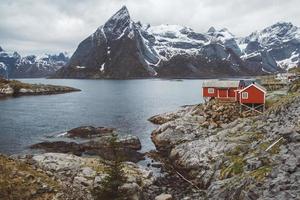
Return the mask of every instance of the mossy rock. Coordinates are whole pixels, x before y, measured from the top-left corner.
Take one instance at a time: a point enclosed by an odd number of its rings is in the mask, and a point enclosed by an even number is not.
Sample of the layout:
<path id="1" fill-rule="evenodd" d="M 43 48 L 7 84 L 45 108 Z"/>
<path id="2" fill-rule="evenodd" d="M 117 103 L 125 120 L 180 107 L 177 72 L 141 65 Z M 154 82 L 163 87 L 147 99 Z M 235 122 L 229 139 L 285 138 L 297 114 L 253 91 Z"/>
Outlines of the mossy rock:
<path id="1" fill-rule="evenodd" d="M 243 157 L 239 156 L 233 156 L 230 158 L 230 162 L 228 166 L 223 166 L 220 173 L 220 179 L 224 179 L 232 177 L 234 175 L 242 174 L 244 171 L 245 161 Z"/>

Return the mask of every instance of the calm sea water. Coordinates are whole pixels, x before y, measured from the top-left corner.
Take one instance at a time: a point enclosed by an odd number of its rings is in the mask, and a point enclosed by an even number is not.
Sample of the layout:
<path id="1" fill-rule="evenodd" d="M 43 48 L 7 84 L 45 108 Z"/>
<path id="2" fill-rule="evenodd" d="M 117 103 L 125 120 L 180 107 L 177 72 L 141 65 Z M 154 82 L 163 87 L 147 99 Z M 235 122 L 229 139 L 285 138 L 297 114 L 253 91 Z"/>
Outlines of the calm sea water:
<path id="1" fill-rule="evenodd" d="M 143 147 L 143 152 L 154 148 L 150 138 L 151 131 L 156 127 L 146 120 L 152 116 L 161 113 L 174 110 L 183 105 L 201 103 L 203 100 L 201 94 L 201 90 L 202 80 L 162 80 L 158 79 L 138 80 L 83 80 L 61 79 L 23 79 L 22 82 L 34 83 L 55 84 L 75 87 L 81 89 L 81 92 L 77 92 L 64 94 L 43 96 L 27 96 L 0 100 L 0 153 L 13 154 L 24 152 L 31 144 L 45 140 L 50 135 L 54 135 L 79 126 L 87 125 L 113 127 L 118 129 L 121 134 L 129 133 L 138 136 L 141 140 Z"/>

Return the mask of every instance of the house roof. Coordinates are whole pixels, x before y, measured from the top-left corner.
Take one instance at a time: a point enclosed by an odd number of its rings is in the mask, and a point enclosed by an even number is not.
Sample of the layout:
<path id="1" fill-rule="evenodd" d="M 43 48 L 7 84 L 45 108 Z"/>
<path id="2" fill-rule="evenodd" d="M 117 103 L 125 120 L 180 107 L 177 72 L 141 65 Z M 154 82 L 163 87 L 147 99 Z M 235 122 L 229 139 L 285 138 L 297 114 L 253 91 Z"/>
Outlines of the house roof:
<path id="1" fill-rule="evenodd" d="M 240 81 L 238 80 L 206 80 L 205 82 L 204 80 L 202 87 L 208 87 L 225 88 L 230 88 L 234 87 L 235 88 L 239 87 Z"/>
<path id="2" fill-rule="evenodd" d="M 254 83 L 238 91 L 239 93 L 246 90 L 252 86 L 256 87 L 257 88 L 265 93 L 266 93 L 267 89 L 266 91 L 266 88 L 265 88 L 259 84 L 258 83 Z"/>

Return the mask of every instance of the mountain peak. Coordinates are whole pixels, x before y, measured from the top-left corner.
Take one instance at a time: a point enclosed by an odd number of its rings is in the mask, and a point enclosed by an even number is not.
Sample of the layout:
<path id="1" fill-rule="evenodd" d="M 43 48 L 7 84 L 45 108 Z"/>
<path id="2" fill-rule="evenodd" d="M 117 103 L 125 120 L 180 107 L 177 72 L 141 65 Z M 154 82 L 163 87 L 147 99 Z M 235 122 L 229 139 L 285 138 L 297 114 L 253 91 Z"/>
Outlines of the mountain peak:
<path id="1" fill-rule="evenodd" d="M 213 26 L 209 28 L 207 32 L 210 33 L 217 31 L 216 30 Z"/>
<path id="2" fill-rule="evenodd" d="M 126 6 L 124 6 L 114 14 L 108 21 L 109 23 L 109 21 L 113 21 L 125 19 L 130 20 L 130 15 L 128 10 Z"/>
<path id="3" fill-rule="evenodd" d="M 130 15 L 126 6 L 124 6 L 119 10 L 104 24 L 103 28 L 104 32 L 107 36 L 111 36 L 112 40 L 113 39 L 119 38 L 130 25 L 131 23 Z"/>
<path id="4" fill-rule="evenodd" d="M 280 27 L 284 26 L 288 27 L 292 27 L 294 25 L 290 22 L 280 21 L 276 23 L 271 26 L 271 27 L 275 27 L 282 26 Z"/>
<path id="5" fill-rule="evenodd" d="M 4 51 L 0 45 L 0 52 Z"/>
<path id="6" fill-rule="evenodd" d="M 278 22 L 262 30 L 262 32 L 267 32 L 274 31 L 276 32 L 284 30 L 287 31 L 291 29 L 296 28 L 296 26 L 295 26 L 290 22 L 286 22 L 280 21 L 282 22 Z"/>
<path id="7" fill-rule="evenodd" d="M 260 32 L 257 32 L 264 37 L 268 37 L 272 35 L 274 37 L 281 37 L 279 38 L 286 37 L 287 39 L 290 37 L 294 37 L 296 36 L 298 31 L 299 31 L 299 28 L 293 25 L 292 23 L 288 22 L 278 22 L 264 29 Z"/>

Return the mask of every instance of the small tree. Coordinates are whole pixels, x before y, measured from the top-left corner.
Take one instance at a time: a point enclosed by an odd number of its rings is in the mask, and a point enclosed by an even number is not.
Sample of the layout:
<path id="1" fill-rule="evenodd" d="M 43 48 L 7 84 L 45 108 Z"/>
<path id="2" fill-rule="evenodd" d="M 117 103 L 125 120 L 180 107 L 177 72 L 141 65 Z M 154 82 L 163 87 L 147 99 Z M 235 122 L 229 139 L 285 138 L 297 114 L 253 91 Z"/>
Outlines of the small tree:
<path id="1" fill-rule="evenodd" d="M 118 142 L 117 141 L 118 138 L 116 134 L 112 134 L 114 135 L 111 137 L 109 142 L 113 159 L 112 160 L 110 166 L 108 170 L 108 176 L 105 177 L 102 183 L 100 188 L 95 189 L 93 192 L 94 198 L 98 200 L 119 200 L 124 199 L 124 195 L 120 194 L 119 187 L 121 186 L 126 182 L 126 178 L 122 169 L 123 166 L 121 157 L 117 154 L 120 150 L 120 146 Z"/>

